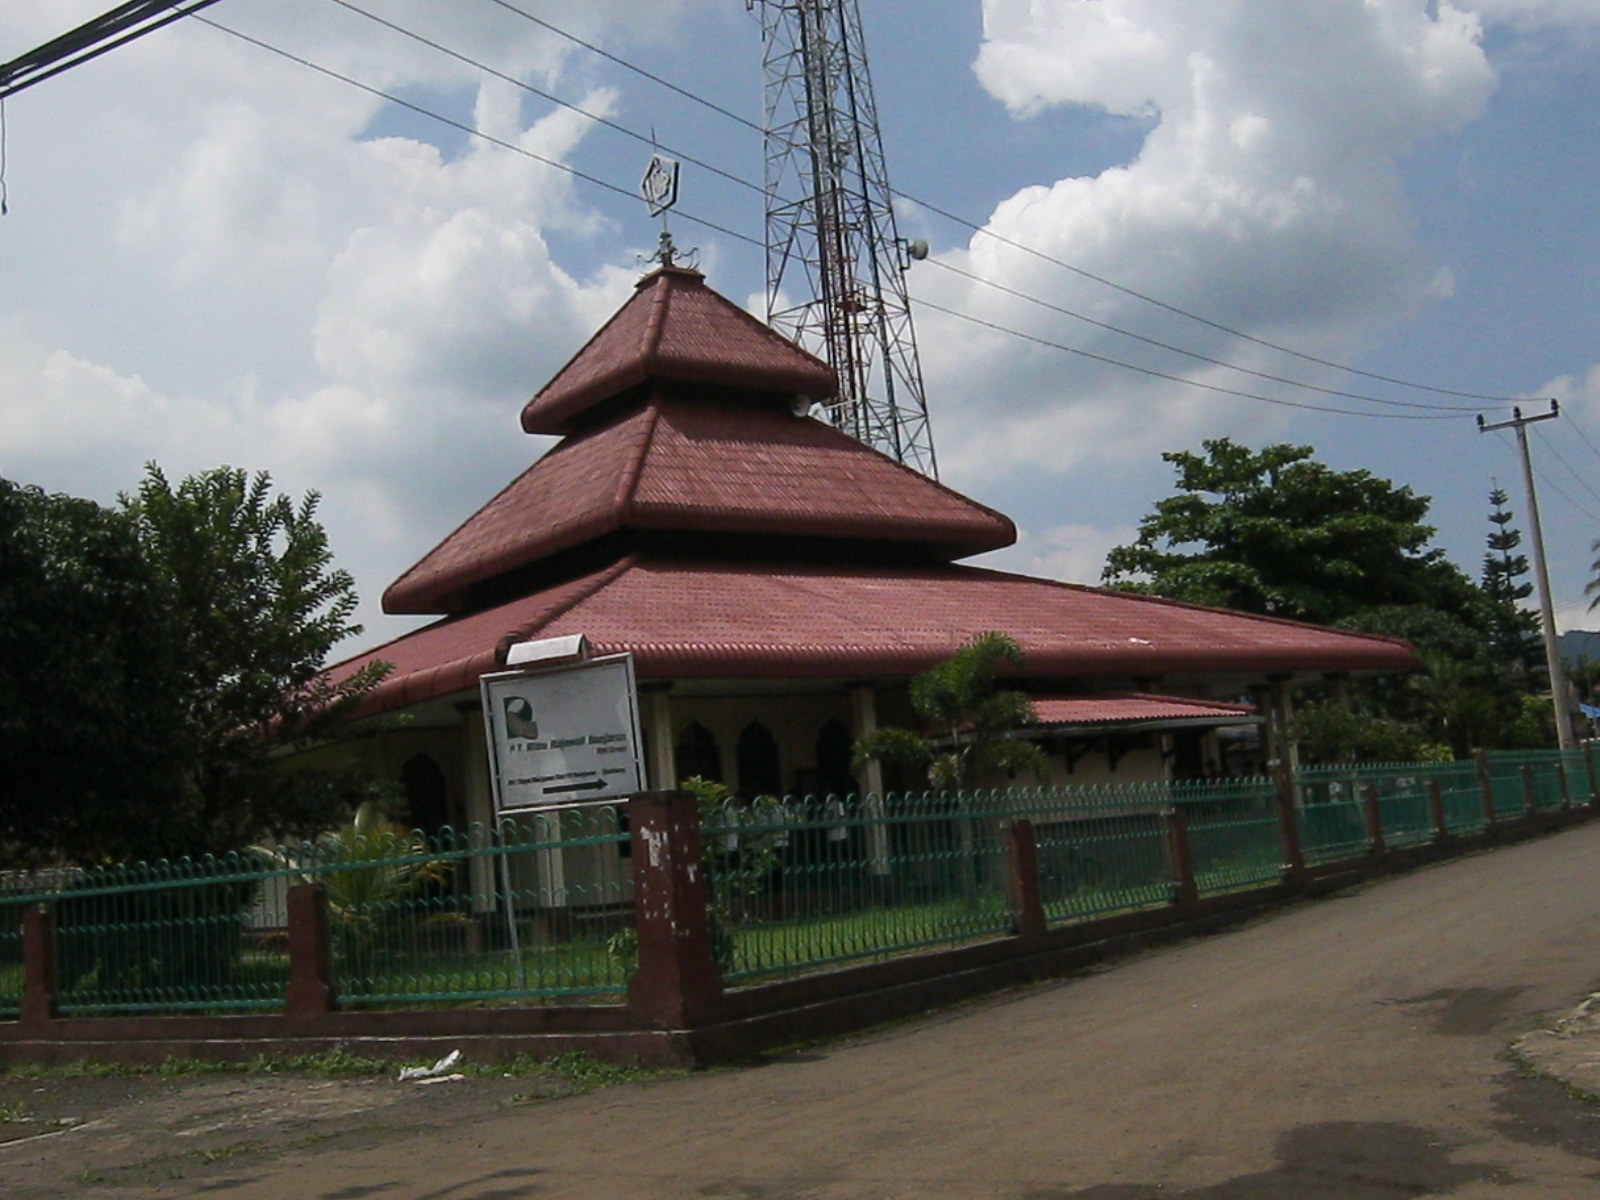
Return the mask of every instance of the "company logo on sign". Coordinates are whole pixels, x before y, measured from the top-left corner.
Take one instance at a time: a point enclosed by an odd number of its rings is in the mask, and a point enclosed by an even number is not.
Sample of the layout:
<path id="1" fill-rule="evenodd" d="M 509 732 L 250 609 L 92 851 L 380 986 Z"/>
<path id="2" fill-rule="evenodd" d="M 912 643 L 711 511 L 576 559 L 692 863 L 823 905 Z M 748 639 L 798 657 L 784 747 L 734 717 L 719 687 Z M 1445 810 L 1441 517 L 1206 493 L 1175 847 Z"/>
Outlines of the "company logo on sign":
<path id="1" fill-rule="evenodd" d="M 520 696 L 509 696 L 504 699 L 504 713 L 505 725 L 508 735 L 513 738 L 534 739 L 539 738 L 539 727 L 534 717 L 533 706 L 529 700 Z"/>

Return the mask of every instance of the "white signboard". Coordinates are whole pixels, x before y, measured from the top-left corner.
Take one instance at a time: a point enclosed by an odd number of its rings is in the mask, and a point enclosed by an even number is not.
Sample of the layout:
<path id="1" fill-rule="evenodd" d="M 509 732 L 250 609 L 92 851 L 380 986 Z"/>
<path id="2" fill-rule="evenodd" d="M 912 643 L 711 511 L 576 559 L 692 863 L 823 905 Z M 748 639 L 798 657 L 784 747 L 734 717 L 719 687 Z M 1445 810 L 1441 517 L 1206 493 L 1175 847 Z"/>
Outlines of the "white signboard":
<path id="1" fill-rule="evenodd" d="M 495 777 L 495 804 L 499 814 L 626 796 L 643 789 L 642 755 L 632 655 L 620 655 L 553 668 L 486 675 L 480 681 L 490 758 Z"/>

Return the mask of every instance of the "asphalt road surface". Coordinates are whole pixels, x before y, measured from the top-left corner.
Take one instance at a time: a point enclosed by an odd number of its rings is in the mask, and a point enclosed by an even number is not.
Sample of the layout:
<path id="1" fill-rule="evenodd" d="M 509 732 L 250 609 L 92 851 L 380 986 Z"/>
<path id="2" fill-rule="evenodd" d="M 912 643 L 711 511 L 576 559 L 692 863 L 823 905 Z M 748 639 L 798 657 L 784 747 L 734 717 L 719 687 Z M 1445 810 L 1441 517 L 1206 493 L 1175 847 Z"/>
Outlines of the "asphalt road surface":
<path id="1" fill-rule="evenodd" d="M 1097 972 L 992 999 L 766 1062 L 517 1106 L 470 1083 L 401 1096 L 388 1081 L 368 1085 L 373 1104 L 316 1118 L 316 1136 L 252 1145 L 206 1162 L 169 1159 L 165 1176 L 112 1163 L 117 1121 L 0 1153 L 0 1189 L 17 1196 L 218 1196 L 233 1200 L 678 1200 L 682 1198 L 849 1200 L 1398 1200 L 1404 1196 L 1600 1198 L 1600 1109 L 1519 1070 L 1504 1057 L 1511 1038 L 1564 1012 L 1600 982 L 1600 823 L 1306 903 L 1236 930 L 1122 961 Z M 223 1085 L 250 1100 L 251 1081 Z"/>

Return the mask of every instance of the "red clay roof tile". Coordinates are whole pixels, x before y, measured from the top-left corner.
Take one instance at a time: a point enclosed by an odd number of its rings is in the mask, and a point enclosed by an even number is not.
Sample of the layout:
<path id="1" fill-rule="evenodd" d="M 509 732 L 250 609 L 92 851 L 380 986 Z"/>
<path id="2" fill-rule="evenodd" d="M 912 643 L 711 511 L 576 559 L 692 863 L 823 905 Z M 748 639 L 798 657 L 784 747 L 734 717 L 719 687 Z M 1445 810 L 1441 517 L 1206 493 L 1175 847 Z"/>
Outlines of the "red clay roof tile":
<path id="1" fill-rule="evenodd" d="M 1016 539 L 1011 520 L 915 473 L 822 422 L 777 410 L 741 408 L 680 398 L 653 397 L 642 409 L 612 424 L 570 437 L 513 482 L 394 583 L 383 596 L 386 611 L 400 613 L 450 612 L 459 606 L 464 589 L 592 538 L 619 529 L 862 539 L 918 548 L 932 559 L 953 559 L 1009 545 Z"/>
<path id="2" fill-rule="evenodd" d="M 1033 704 L 1039 726 L 1072 725 L 1101 725 L 1135 722 L 1212 718 L 1223 724 L 1251 718 L 1255 711 L 1251 706 L 1180 697 L 1134 693 L 1100 693 L 1091 695 L 1064 697 L 1034 697 Z"/>
<path id="3" fill-rule="evenodd" d="M 635 294 L 522 410 L 522 428 L 529 433 L 567 434 L 574 430 L 579 417 L 592 407 L 649 380 L 685 382 L 738 389 L 755 395 L 744 398 L 747 404 L 797 396 L 824 399 L 837 393 L 837 378 L 832 368 L 704 285 L 702 274 L 682 268 L 662 268 L 640 281 Z"/>
<path id="4" fill-rule="evenodd" d="M 976 633 L 998 629 L 1015 638 L 1025 654 L 1024 676 L 1084 679 L 1219 673 L 1407 671 L 1420 665 L 1410 647 L 1401 641 L 962 566 L 898 567 L 782 567 L 626 559 L 606 570 L 475 614 L 438 622 L 333 668 L 336 676 L 374 659 L 390 661 L 396 669 L 371 697 L 370 711 L 384 711 L 474 687 L 480 673 L 496 668 L 496 648 L 526 638 L 585 633 L 598 654 L 633 651 L 640 679 L 749 678 L 904 678 L 930 667 Z"/>

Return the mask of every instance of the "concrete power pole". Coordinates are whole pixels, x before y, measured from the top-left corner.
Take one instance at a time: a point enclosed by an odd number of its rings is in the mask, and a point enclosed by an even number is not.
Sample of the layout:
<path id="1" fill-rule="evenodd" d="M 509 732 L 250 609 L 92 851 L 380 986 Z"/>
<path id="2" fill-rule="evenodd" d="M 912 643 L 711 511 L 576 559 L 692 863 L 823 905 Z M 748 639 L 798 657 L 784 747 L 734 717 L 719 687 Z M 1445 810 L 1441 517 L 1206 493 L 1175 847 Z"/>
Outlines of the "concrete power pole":
<path id="1" fill-rule="evenodd" d="M 1485 433 L 1505 428 L 1513 428 L 1517 437 L 1521 467 L 1527 499 L 1533 564 L 1540 605 L 1542 629 L 1559 745 L 1562 750 L 1576 749 L 1568 703 L 1568 686 L 1559 650 L 1535 486 L 1526 432 L 1527 424 L 1556 418 L 1559 414 L 1558 402 L 1552 399 L 1549 413 L 1524 417 L 1520 408 L 1513 408 L 1513 419 L 1488 425 L 1480 414 L 1477 419 L 1480 432 Z"/>

